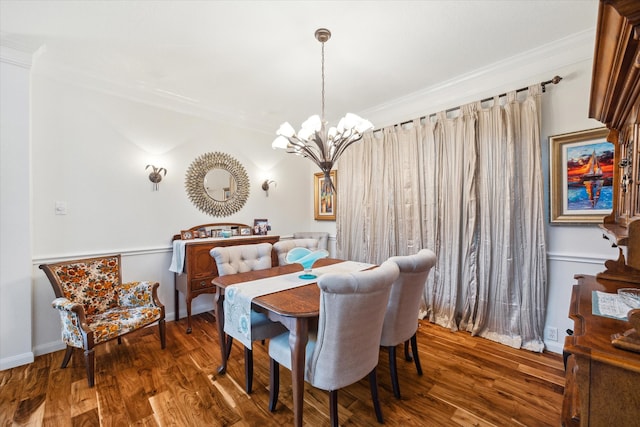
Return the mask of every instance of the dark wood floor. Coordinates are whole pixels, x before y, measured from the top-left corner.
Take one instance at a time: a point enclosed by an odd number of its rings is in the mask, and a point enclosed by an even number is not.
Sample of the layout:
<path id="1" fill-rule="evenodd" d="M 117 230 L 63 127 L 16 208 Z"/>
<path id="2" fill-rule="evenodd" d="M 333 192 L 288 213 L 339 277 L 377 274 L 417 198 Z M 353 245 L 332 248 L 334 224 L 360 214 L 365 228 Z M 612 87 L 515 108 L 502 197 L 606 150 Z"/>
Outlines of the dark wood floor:
<path id="1" fill-rule="evenodd" d="M 258 343 L 254 347 L 255 372 L 254 391 L 251 395 L 244 394 L 243 353 L 235 343 L 227 375 L 216 374 L 220 359 L 213 316 L 206 313 L 194 317 L 193 334 L 185 334 L 185 321 L 167 323 L 167 348 L 161 351 L 156 326 L 128 335 L 119 346 L 115 341 L 98 347 L 96 359 L 96 387 L 88 389 L 81 352 L 76 352 L 68 368 L 60 369 L 63 351 L 40 356 L 32 364 L 0 372 L 0 425 L 61 426 L 283 426 L 292 424 L 291 378 L 288 371 L 282 367 L 280 398 L 276 413 L 268 413 L 268 358 L 265 347 Z M 509 348 L 481 338 L 474 338 L 463 332 L 453 332 L 422 321 L 417 335 L 424 376 L 418 377 L 413 364 L 399 359 L 399 373 L 403 400 L 396 400 L 391 392 L 387 351 L 381 351 L 378 377 L 382 409 L 386 426 L 559 426 L 564 377 L 561 356 L 554 354 L 539 354 Z M 352 426 L 378 426 L 371 404 L 368 383 L 366 379 L 339 392 L 340 424 Z M 304 424 L 311 426 L 328 425 L 328 393 L 306 385 L 305 389 Z"/>

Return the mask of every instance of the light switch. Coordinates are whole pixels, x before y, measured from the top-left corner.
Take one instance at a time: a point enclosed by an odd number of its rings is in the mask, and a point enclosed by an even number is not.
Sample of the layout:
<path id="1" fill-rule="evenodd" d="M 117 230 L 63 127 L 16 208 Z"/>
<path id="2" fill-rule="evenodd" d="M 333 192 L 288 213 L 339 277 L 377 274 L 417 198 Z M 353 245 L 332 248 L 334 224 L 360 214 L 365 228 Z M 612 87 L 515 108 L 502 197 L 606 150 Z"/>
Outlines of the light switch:
<path id="1" fill-rule="evenodd" d="M 66 215 L 67 213 L 67 202 L 63 201 L 56 201 L 55 204 L 55 214 L 58 215 Z"/>

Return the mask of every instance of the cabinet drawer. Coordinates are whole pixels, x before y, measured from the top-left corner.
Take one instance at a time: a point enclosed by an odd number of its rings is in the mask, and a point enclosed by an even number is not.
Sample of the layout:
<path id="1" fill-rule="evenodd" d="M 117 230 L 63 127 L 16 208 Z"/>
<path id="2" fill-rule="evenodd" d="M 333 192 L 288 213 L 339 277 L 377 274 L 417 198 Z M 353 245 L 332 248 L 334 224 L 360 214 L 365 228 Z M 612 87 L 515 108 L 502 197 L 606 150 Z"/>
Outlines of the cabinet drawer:
<path id="1" fill-rule="evenodd" d="M 215 292 L 215 286 L 211 282 L 214 277 L 211 276 L 195 279 L 190 280 L 190 288 L 192 292 L 196 292 L 205 290 L 209 292 Z"/>

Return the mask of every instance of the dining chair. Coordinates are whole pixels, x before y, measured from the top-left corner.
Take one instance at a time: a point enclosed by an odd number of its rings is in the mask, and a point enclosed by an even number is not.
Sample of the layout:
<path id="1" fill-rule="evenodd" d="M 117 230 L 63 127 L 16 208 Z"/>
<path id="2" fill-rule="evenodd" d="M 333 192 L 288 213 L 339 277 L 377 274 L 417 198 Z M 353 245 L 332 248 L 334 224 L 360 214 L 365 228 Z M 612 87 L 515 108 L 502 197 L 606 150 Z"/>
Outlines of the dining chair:
<path id="1" fill-rule="evenodd" d="M 43 270 L 52 285 L 55 296 L 51 306 L 59 311 L 62 324 L 62 339 L 67 348 L 60 368 L 66 368 L 75 348 L 83 348 L 88 384 L 92 388 L 95 383 L 95 346 L 117 338 L 120 345 L 122 336 L 158 321 L 161 349 L 166 348 L 165 317 L 165 308 L 157 297 L 158 282 L 122 282 L 121 267 L 121 255 L 115 255 L 66 261 L 57 263 L 42 264 L 38 267 Z"/>
<path id="2" fill-rule="evenodd" d="M 295 239 L 305 239 L 310 238 L 318 240 L 318 244 L 317 249 L 321 249 L 328 250 L 328 246 L 329 232 L 294 232 L 292 236 L 294 240 Z"/>
<path id="3" fill-rule="evenodd" d="M 382 413 L 379 405 L 376 372 L 379 356 L 380 336 L 391 285 L 398 276 L 398 266 L 392 262 L 385 262 L 378 267 L 370 270 L 348 273 L 327 273 L 319 277 L 317 285 L 320 289 L 320 304 L 317 330 L 309 333 L 309 339 L 306 347 L 305 368 L 305 380 L 315 387 L 329 391 L 330 414 L 331 426 L 338 426 L 338 390 L 354 383 L 368 375 L 373 404 L 378 422 L 383 423 Z M 270 388 L 269 411 L 274 412 L 279 392 L 279 365 L 291 369 L 291 355 L 288 331 L 270 340 L 269 345 L 270 367 Z"/>
<path id="4" fill-rule="evenodd" d="M 276 253 L 278 258 L 279 265 L 287 265 L 286 258 L 289 251 L 297 247 L 301 247 L 309 249 L 313 251 L 318 250 L 318 240 L 314 238 L 306 238 L 302 239 L 281 240 L 273 244 L 273 249 Z"/>
<path id="5" fill-rule="evenodd" d="M 399 268 L 400 274 L 393 284 L 386 309 L 382 331 L 380 346 L 388 348 L 390 371 L 394 396 L 400 400 L 400 393 L 396 360 L 396 345 L 404 343 L 405 348 L 405 359 L 409 361 L 414 360 L 418 375 L 423 375 L 418 354 L 416 332 L 417 332 L 420 306 L 423 296 L 425 284 L 430 271 L 436 262 L 436 256 L 434 252 L 428 249 L 422 249 L 416 255 L 390 257 L 389 261 L 395 263 Z M 413 357 L 409 355 L 408 347 L 410 341 Z"/>
<path id="6" fill-rule="evenodd" d="M 215 260 L 219 276 L 272 268 L 272 243 L 259 243 L 258 244 L 240 245 L 224 247 L 216 247 L 210 250 L 210 254 Z M 262 341 L 282 333 L 287 329 L 280 323 L 269 320 L 265 314 L 252 309 L 250 315 L 252 341 Z M 252 392 L 253 370 L 253 353 L 251 349 L 244 346 L 245 368 L 245 389 L 248 395 Z M 224 356 L 228 360 L 234 339 L 227 334 L 226 348 L 228 353 Z"/>

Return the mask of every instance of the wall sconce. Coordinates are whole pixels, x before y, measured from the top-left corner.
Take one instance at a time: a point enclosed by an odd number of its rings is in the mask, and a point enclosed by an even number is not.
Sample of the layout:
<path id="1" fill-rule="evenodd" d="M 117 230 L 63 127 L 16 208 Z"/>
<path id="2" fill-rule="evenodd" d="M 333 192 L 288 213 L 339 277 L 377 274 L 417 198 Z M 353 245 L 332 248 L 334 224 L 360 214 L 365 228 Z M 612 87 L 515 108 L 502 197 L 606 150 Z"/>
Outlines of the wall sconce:
<path id="1" fill-rule="evenodd" d="M 149 179 L 153 184 L 153 191 L 158 191 L 159 187 L 159 182 L 161 182 L 162 178 L 162 176 L 166 176 L 167 170 L 164 168 L 157 168 L 156 166 L 152 165 L 147 165 L 145 168 L 146 171 L 150 166 L 153 170 L 154 171 L 149 174 Z"/>
<path id="2" fill-rule="evenodd" d="M 273 180 L 265 179 L 265 180 L 262 184 L 261 188 L 265 191 L 266 195 L 267 198 L 269 194 L 269 192 L 270 184 L 274 184 L 277 186 L 276 182 Z"/>

